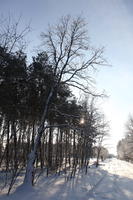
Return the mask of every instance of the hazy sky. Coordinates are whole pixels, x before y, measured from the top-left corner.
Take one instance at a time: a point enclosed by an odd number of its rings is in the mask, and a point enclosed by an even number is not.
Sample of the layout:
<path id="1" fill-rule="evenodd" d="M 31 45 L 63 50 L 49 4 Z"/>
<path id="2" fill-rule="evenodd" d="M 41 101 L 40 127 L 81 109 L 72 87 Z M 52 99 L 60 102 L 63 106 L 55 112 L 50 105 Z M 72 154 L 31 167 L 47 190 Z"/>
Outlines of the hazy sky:
<path id="1" fill-rule="evenodd" d="M 63 15 L 69 14 L 73 16 L 81 14 L 86 20 L 88 24 L 88 30 L 91 42 L 91 44 L 97 47 L 105 46 L 105 56 L 112 67 L 105 67 L 100 69 L 98 74 L 96 75 L 97 87 L 101 92 L 104 88 L 110 97 L 102 104 L 103 109 L 107 117 L 110 122 L 111 128 L 110 132 L 111 136 L 110 140 L 107 143 L 112 147 L 111 151 L 114 152 L 114 148 L 118 141 L 124 134 L 125 129 L 124 127 L 126 122 L 128 118 L 129 113 L 133 113 L 133 94 L 132 90 L 133 82 L 133 17 L 133 0 L 0 0 L 0 14 L 7 17 L 9 13 L 13 15 L 16 19 L 22 14 L 22 23 L 25 24 L 31 22 L 32 31 L 29 38 L 30 42 L 29 45 L 31 49 L 36 46 L 39 42 L 39 38 L 40 32 L 45 31 L 47 27 L 48 23 L 53 24 Z"/>

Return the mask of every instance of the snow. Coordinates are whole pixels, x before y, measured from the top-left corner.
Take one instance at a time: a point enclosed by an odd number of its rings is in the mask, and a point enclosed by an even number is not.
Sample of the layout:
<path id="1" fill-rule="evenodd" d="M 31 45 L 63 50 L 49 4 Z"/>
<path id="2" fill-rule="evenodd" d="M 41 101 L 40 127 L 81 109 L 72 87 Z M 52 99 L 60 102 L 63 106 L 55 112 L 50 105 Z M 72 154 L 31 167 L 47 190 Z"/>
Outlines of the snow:
<path id="1" fill-rule="evenodd" d="M 44 176 L 42 176 L 37 184 L 34 188 L 26 188 L 21 186 L 12 194 L 8 197 L 4 195 L 1 195 L 0 200 L 133 200 L 133 164 L 123 161 L 116 159 L 109 159 L 104 162 L 102 162 L 100 166 L 96 168 L 92 165 L 88 170 L 88 174 L 85 174 L 85 170 L 80 170 L 82 171 L 77 172 L 75 178 L 68 179 L 65 175 L 52 175 L 47 178 Z"/>

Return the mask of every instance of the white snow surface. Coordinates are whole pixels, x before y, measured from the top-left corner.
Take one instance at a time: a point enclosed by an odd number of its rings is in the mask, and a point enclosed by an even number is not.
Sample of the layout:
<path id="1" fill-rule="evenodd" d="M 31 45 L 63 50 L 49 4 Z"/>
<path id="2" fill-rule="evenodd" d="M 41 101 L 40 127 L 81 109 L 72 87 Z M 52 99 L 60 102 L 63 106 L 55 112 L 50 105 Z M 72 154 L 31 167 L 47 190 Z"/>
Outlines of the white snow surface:
<path id="1" fill-rule="evenodd" d="M 47 178 L 42 176 L 36 186 L 32 188 L 20 187 L 12 194 L 9 196 L 4 195 L 4 194 L 0 196 L 0 200 L 133 200 L 133 164 L 113 158 L 114 159 L 109 159 L 104 162 L 97 168 L 94 167 L 88 168 L 88 172 L 86 175 L 84 170 L 77 172 L 75 177 L 68 180 L 66 180 L 66 176 L 62 174 L 61 176 L 56 175 L 52 176 L 52 175 Z"/>

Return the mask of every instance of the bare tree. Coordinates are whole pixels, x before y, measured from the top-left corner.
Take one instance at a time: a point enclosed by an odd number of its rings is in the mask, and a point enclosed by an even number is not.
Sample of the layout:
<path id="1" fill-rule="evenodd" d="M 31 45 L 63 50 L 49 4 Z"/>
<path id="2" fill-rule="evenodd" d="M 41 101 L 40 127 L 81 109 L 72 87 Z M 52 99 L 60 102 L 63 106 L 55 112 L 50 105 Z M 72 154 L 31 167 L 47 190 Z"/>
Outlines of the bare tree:
<path id="1" fill-rule="evenodd" d="M 30 30 L 30 25 L 25 26 L 24 28 L 20 28 L 21 20 L 21 16 L 15 21 L 11 15 L 10 14 L 7 18 L 1 17 L 0 22 L 0 47 L 2 47 L 6 52 L 11 53 L 13 51 L 23 50 L 25 47 L 26 46 L 25 37 Z"/>
<path id="2" fill-rule="evenodd" d="M 67 84 L 70 86 L 78 88 L 87 93 L 91 94 L 90 87 L 92 83 L 92 79 L 90 75 L 91 70 L 96 68 L 97 65 L 104 65 L 105 61 L 102 57 L 103 52 L 103 48 L 101 49 L 95 49 L 91 48 L 89 44 L 87 31 L 86 29 L 86 25 L 83 19 L 80 17 L 73 19 L 69 16 L 65 17 L 62 17 L 60 21 L 57 25 L 53 26 L 48 29 L 47 33 L 42 33 L 41 35 L 43 44 L 48 55 L 50 64 L 53 68 L 54 80 L 52 84 L 46 100 L 44 108 L 43 113 L 38 130 L 33 149 L 29 155 L 24 182 L 24 184 L 32 185 L 34 178 L 34 164 L 36 159 L 36 155 L 39 144 L 44 131 L 47 125 L 46 120 L 47 115 L 51 104 L 53 95 L 58 89 L 60 84 Z"/>
<path id="3" fill-rule="evenodd" d="M 100 154 L 101 156 L 101 160 L 103 160 L 102 149 L 103 151 L 103 143 L 105 138 L 107 138 L 109 130 L 109 125 L 107 121 L 105 121 L 104 116 L 103 114 L 100 119 L 99 117 L 100 122 L 101 121 L 98 126 L 98 129 L 99 133 L 97 137 L 97 145 L 96 149 L 97 147 L 96 160 L 96 166 L 97 168 L 99 164 Z"/>

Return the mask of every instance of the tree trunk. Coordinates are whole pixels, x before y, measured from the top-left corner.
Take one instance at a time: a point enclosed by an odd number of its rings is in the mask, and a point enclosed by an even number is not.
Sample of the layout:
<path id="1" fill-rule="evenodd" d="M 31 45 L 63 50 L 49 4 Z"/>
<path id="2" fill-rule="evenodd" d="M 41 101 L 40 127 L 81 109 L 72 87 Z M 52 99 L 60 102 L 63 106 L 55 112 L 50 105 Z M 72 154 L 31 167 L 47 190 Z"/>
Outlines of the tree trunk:
<path id="1" fill-rule="evenodd" d="M 9 167 L 9 139 L 10 141 L 9 137 L 10 125 L 9 121 L 7 121 L 7 135 L 6 148 L 6 171 L 8 171 Z"/>
<path id="2" fill-rule="evenodd" d="M 52 166 L 52 159 L 53 145 L 53 140 L 52 142 L 53 138 L 52 133 L 52 128 L 50 128 L 49 131 L 49 138 L 48 151 L 48 166 L 51 170 Z"/>
<path id="3" fill-rule="evenodd" d="M 18 166 L 17 152 L 18 151 L 17 148 L 17 140 L 16 129 L 15 125 L 16 125 L 14 121 L 12 123 L 11 129 L 14 140 L 14 159 L 13 157 L 14 161 L 14 170 L 17 170 Z"/>
<path id="4" fill-rule="evenodd" d="M 99 160 L 101 149 L 101 147 L 98 147 L 97 156 L 96 166 L 97 168 L 99 164 Z"/>
<path id="5" fill-rule="evenodd" d="M 54 87 L 52 87 L 46 102 L 44 110 L 41 121 L 40 125 L 38 129 L 37 135 L 35 140 L 34 147 L 30 154 L 29 153 L 27 164 L 25 176 L 24 181 L 23 183 L 27 185 L 32 186 L 34 182 L 34 165 L 37 155 L 37 150 L 40 143 L 41 138 L 43 133 L 45 129 L 45 126 L 44 126 L 46 119 L 47 114 L 50 101 L 53 95 Z"/>

